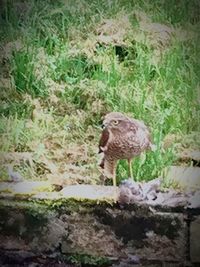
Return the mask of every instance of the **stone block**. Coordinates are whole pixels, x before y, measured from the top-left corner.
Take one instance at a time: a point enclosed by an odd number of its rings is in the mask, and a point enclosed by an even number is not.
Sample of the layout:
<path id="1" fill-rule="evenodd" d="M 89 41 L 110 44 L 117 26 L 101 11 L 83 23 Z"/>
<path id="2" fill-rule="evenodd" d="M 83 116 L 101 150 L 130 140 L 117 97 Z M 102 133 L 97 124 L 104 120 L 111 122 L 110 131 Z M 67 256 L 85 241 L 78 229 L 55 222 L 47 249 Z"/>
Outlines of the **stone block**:
<path id="1" fill-rule="evenodd" d="M 76 201 L 65 199 L 56 204 L 56 201 L 40 205 L 27 201 L 12 203 L 15 202 L 10 200 L 11 206 L 7 207 L 8 202 L 4 202 L 5 206 L 0 206 L 0 226 L 1 230 L 0 243 L 0 248 L 7 250 L 16 250 L 18 249 L 32 252 L 41 255 L 46 253 L 59 251 L 59 255 L 84 254 L 90 255 L 93 257 L 104 257 L 119 260 L 137 256 L 143 260 L 174 262 L 183 262 L 186 255 L 187 229 L 184 219 L 184 215 L 180 213 L 176 213 L 153 211 L 146 205 L 133 204 L 121 208 L 116 204 L 87 202 L 87 203 Z"/>
<path id="2" fill-rule="evenodd" d="M 195 263 L 199 263 L 200 265 L 200 216 L 197 216 L 194 221 L 191 222 L 190 229 L 190 255 L 191 261 Z"/>
<path id="3" fill-rule="evenodd" d="M 39 257 L 43 255 L 49 256 L 54 255 L 59 259 L 73 255 L 81 257 L 85 255 L 91 257 L 99 259 L 105 258 L 117 264 L 124 263 L 128 263 L 132 264 L 133 259 L 138 259 L 142 263 L 156 263 L 161 264 L 166 263 L 183 264 L 186 259 L 188 244 L 188 227 L 185 221 L 185 215 L 182 209 L 178 211 L 169 207 L 157 206 L 153 206 L 140 202 L 120 205 L 116 201 L 119 191 L 112 187 L 83 185 L 71 186 L 65 188 L 59 192 L 37 192 L 33 195 L 10 194 L 4 192 L 0 194 L 0 250 L 5 253 L 9 252 L 18 259 L 18 252 L 21 258 L 26 257 L 30 252 Z"/>
<path id="4" fill-rule="evenodd" d="M 168 180 L 176 183 L 183 188 L 189 190 L 195 190 L 200 189 L 200 169 L 199 167 L 175 166 L 170 166 L 166 171 L 166 179 Z"/>

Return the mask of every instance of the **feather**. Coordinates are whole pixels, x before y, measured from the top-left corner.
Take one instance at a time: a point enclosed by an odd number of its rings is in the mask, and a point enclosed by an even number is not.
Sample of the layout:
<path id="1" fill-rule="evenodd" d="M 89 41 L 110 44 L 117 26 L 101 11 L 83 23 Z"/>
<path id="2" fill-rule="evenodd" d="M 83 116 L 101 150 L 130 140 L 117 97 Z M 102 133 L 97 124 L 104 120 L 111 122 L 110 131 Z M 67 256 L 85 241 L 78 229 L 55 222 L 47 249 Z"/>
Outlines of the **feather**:
<path id="1" fill-rule="evenodd" d="M 99 153 L 101 153 L 105 151 L 108 143 L 109 137 L 109 131 L 107 129 L 103 129 L 101 137 L 99 143 Z"/>
<path id="2" fill-rule="evenodd" d="M 104 175 L 108 178 L 114 177 L 113 176 L 116 170 L 116 160 L 113 160 L 109 159 L 108 161 L 107 157 L 104 157 L 102 161 L 103 163 Z"/>
<path id="3" fill-rule="evenodd" d="M 104 166 L 105 158 L 103 158 L 100 163 L 99 165 L 103 170 L 104 168 Z"/>

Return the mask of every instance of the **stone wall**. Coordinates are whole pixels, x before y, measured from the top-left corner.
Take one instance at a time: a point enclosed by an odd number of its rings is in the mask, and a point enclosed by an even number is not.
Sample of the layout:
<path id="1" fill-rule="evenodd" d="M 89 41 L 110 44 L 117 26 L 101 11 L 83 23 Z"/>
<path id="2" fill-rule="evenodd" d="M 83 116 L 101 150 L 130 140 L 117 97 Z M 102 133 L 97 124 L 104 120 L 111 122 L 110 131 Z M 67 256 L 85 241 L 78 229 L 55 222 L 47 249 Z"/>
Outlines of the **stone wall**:
<path id="1" fill-rule="evenodd" d="M 65 196 L 54 192 L 31 195 L 18 194 L 12 195 L 7 193 L 1 194 L 0 207 L 0 245 L 2 265 L 6 262 L 13 264 L 24 264 L 36 258 L 54 259 L 66 264 L 71 257 L 75 261 L 86 262 L 80 266 L 133 266 L 177 266 L 200 266 L 200 218 L 198 209 L 192 210 L 162 206 L 150 206 L 144 203 L 137 203 L 120 206 L 112 196 L 116 194 L 111 187 L 98 187 L 97 191 L 101 192 L 96 199 L 90 191 L 92 187 L 89 186 L 86 191 L 89 197 L 82 195 L 81 197 L 76 194 L 68 192 Z M 86 188 L 78 186 L 77 190 Z M 42 264 L 37 266 L 47 266 Z"/>

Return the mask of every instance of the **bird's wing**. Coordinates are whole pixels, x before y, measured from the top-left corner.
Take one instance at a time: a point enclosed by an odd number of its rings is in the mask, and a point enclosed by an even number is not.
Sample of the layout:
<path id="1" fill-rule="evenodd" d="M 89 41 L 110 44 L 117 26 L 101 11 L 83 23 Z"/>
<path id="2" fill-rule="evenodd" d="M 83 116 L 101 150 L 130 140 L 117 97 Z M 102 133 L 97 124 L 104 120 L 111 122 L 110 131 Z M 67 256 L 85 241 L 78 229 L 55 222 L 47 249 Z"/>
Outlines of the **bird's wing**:
<path id="1" fill-rule="evenodd" d="M 146 142 L 146 144 L 148 144 L 150 150 L 155 151 L 156 149 L 156 145 L 153 144 L 152 139 L 152 135 L 151 131 L 149 127 L 145 125 L 143 121 L 135 120 L 137 125 L 141 128 L 145 136 Z"/>
<path id="2" fill-rule="evenodd" d="M 139 128 L 143 129 L 145 132 L 149 132 L 149 130 L 147 126 L 145 125 L 143 121 L 135 119 L 131 119 L 131 126 L 134 126 L 136 130 Z"/>
<path id="3" fill-rule="evenodd" d="M 138 147 L 145 145 L 149 145 L 147 144 L 150 143 L 150 133 L 148 127 L 143 123 L 145 122 L 141 121 L 135 119 L 131 119 L 130 127 L 128 133 L 127 131 L 128 137 L 128 138 L 131 142 L 133 146 Z"/>
<path id="4" fill-rule="evenodd" d="M 107 129 L 103 129 L 99 143 L 99 153 L 104 152 L 106 149 L 107 143 L 108 145 L 109 135 L 109 131 Z"/>

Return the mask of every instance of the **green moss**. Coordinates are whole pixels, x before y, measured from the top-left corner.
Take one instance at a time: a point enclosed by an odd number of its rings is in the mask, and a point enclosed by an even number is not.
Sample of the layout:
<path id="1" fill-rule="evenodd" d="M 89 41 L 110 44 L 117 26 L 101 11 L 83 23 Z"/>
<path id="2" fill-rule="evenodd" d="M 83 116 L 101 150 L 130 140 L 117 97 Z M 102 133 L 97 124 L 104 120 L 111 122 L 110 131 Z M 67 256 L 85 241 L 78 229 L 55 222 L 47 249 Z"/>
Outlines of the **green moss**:
<path id="1" fill-rule="evenodd" d="M 102 201 L 94 200 L 82 199 L 66 198 L 62 198 L 60 199 L 43 199 L 31 200 L 31 201 L 34 205 L 38 205 L 40 207 L 45 207 L 49 210 L 61 212 L 64 210 L 70 212 L 68 213 L 77 212 L 85 212 L 86 208 L 88 213 L 89 212 L 93 210 L 96 205 L 106 206 L 112 206 L 115 204 L 109 201 Z"/>
<path id="2" fill-rule="evenodd" d="M 46 222 L 47 224 L 48 219 L 51 214 L 48 210 L 41 207 L 38 208 L 38 205 L 34 205 L 23 201 L 17 202 L 19 201 L 11 201 L 1 200 L 0 203 L 0 215 L 1 219 L 0 223 L 2 227 L 2 231 L 8 234 L 9 235 L 18 236 L 16 237 L 21 236 L 25 238 L 26 239 L 32 238 L 32 234 L 36 232 L 40 233 L 40 226 L 42 227 Z"/>
<path id="3" fill-rule="evenodd" d="M 75 264 L 79 266 L 79 265 L 84 266 L 110 266 L 111 264 L 111 260 L 105 257 L 97 257 L 89 255 L 83 254 L 72 254 L 74 255 L 67 256 L 67 261 L 69 261 L 71 263 Z"/>
<path id="4" fill-rule="evenodd" d="M 1 199 L 0 202 L 0 207 L 12 209 L 12 208 L 23 209 L 28 210 L 30 213 L 35 214 L 44 214 L 51 212 L 58 212 L 62 213 L 63 210 L 70 213 L 75 212 L 85 212 L 86 209 L 88 213 L 89 212 L 92 211 L 96 205 L 99 205 L 107 207 L 109 206 L 113 206 L 115 204 L 108 201 L 102 201 L 83 199 L 79 200 L 71 198 L 51 199 L 23 199 L 21 195 L 20 195 L 18 199 L 17 197 L 10 200 Z"/>
<path id="5" fill-rule="evenodd" d="M 8 187 L 10 186 L 0 189 L 0 193 L 6 193 L 10 194 L 15 197 L 15 198 L 20 200 L 21 199 L 27 199 L 33 196 L 38 193 L 43 192 L 53 192 L 55 187 L 52 185 L 40 185 L 42 186 L 34 187 L 32 191 L 28 192 L 27 193 L 22 191 L 23 192 L 17 192 L 17 194 L 14 187 Z"/>
<path id="6" fill-rule="evenodd" d="M 12 193 L 12 190 L 8 188 L 4 188 L 6 189 L 0 189 L 0 193 Z"/>

